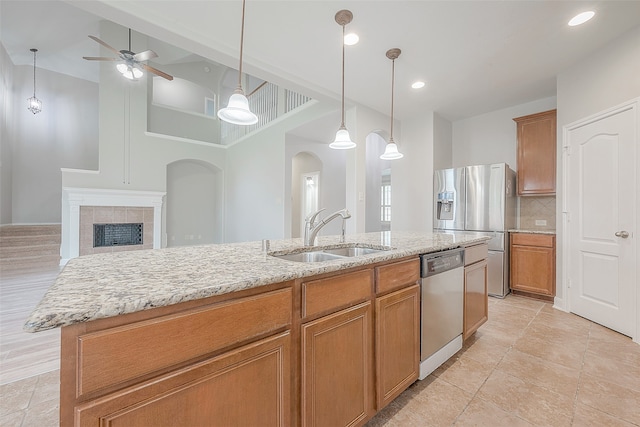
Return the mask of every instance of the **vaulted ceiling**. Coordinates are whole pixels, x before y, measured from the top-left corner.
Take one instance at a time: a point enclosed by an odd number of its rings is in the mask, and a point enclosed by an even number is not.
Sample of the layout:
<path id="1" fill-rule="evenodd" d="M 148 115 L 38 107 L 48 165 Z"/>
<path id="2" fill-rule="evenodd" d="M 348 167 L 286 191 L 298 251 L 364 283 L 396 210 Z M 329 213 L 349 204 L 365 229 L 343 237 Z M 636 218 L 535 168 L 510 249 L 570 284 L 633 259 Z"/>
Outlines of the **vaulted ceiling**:
<path id="1" fill-rule="evenodd" d="M 350 9 L 355 17 L 346 30 L 358 33 L 361 42 L 346 49 L 346 98 L 384 113 L 389 113 L 391 74 L 391 64 L 384 54 L 389 48 L 398 47 L 403 52 L 396 62 L 396 118 L 406 118 L 429 109 L 454 120 L 554 95 L 556 91 L 556 75 L 565 68 L 640 24 L 640 1 L 407 1 L 395 0 L 363 1 L 295 0 L 287 1 L 247 0 L 244 55 L 246 72 L 317 98 L 336 100 L 340 95 L 341 28 L 333 18 L 339 9 Z M 0 2 L 3 43 L 15 64 L 31 64 L 30 47 L 39 47 L 39 66 L 90 79 L 98 76 L 96 65 L 80 59 L 82 55 L 99 55 L 98 46 L 86 37 L 97 32 L 99 19 L 107 19 L 157 39 L 149 45 L 156 51 L 164 49 L 159 61 L 182 61 L 185 55 L 195 54 L 231 67 L 237 67 L 239 45 L 241 0 L 201 1 L 173 0 L 157 1 L 4 1 Z M 588 9 L 596 11 L 596 17 L 580 27 L 568 27 L 567 22 L 573 15 Z M 428 84 L 421 90 L 410 89 L 410 84 L 419 78 Z M 163 48 L 159 40 L 169 44 Z"/>

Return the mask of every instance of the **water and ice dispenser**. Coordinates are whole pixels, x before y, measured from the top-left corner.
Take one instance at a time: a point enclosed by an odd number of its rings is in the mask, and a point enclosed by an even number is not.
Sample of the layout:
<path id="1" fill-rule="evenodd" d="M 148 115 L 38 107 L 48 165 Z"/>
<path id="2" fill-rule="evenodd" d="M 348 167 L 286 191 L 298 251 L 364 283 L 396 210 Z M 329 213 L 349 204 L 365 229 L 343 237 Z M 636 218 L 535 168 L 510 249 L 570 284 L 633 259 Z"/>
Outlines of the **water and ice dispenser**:
<path id="1" fill-rule="evenodd" d="M 440 192 L 437 196 L 437 203 L 436 216 L 437 220 L 454 220 L 454 192 Z"/>

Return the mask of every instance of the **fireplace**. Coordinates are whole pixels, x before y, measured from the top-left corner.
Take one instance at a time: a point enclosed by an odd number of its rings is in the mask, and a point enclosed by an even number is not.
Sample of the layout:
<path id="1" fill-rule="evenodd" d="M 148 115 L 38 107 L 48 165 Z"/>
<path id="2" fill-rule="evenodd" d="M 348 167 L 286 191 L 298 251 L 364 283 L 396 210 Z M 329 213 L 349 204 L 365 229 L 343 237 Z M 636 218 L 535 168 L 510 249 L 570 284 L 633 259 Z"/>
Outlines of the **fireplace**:
<path id="1" fill-rule="evenodd" d="M 77 188 L 63 188 L 62 246 L 61 246 L 62 264 L 77 256 L 111 252 L 147 249 L 156 249 L 162 247 L 161 229 L 163 197 L 165 193 L 144 191 Z M 96 225 L 99 233 L 107 231 L 111 234 L 96 237 Z M 114 229 L 121 234 L 112 235 Z M 104 244 L 100 243 L 104 238 Z"/>
<path id="2" fill-rule="evenodd" d="M 154 238 L 153 234 L 154 224 L 154 209 L 150 207 L 106 206 L 80 206 L 79 243 L 79 256 L 100 253 L 126 251 L 154 248 Z"/>

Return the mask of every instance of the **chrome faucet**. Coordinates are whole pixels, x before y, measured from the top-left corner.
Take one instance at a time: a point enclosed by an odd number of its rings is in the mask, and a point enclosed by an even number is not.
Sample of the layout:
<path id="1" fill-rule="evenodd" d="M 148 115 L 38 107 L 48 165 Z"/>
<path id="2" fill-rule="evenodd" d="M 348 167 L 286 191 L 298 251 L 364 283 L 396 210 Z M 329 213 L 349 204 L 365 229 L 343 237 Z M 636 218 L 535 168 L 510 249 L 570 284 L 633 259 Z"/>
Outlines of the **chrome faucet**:
<path id="1" fill-rule="evenodd" d="M 342 227 L 341 242 L 344 242 L 345 238 L 346 220 L 352 216 L 347 209 L 342 209 L 330 215 L 325 220 L 319 220 L 318 215 L 326 209 L 324 208 L 311 214 L 305 218 L 304 246 L 314 246 L 317 235 L 321 228 L 337 217 L 342 217 Z"/>

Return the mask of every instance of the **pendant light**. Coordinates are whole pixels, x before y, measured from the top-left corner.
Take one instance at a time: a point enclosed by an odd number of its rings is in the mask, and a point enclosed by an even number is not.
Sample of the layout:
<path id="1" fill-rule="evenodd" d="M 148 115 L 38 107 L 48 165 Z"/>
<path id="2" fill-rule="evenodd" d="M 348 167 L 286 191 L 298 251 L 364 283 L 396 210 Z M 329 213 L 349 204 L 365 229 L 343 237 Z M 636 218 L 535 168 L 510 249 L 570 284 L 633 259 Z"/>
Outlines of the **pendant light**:
<path id="1" fill-rule="evenodd" d="M 385 152 L 380 157 L 380 159 L 387 160 L 393 160 L 402 158 L 404 156 L 398 150 L 397 146 L 393 139 L 394 111 L 394 92 L 395 70 L 395 61 L 399 56 L 402 51 L 398 48 L 391 48 L 386 53 L 387 58 L 392 59 L 392 73 L 391 96 L 391 114 L 390 135 L 389 140 L 385 148 Z"/>
<path id="2" fill-rule="evenodd" d="M 244 32 L 245 10 L 245 4 L 246 0 L 242 0 L 242 22 L 241 27 L 240 50 L 238 80 L 238 85 L 229 100 L 227 107 L 219 110 L 217 114 L 220 119 L 227 122 L 238 125 L 252 125 L 258 123 L 258 117 L 250 111 L 248 100 L 244 93 L 242 86 L 242 67 L 243 45 Z"/>
<path id="3" fill-rule="evenodd" d="M 341 124 L 336 134 L 335 140 L 329 145 L 330 148 L 335 149 L 350 149 L 355 147 L 356 145 L 351 139 L 348 131 L 345 125 L 344 91 L 345 59 L 345 46 L 344 42 L 345 30 L 345 25 L 351 22 L 353 18 L 352 13 L 348 10 L 341 10 L 336 13 L 335 18 L 336 22 L 341 25 L 343 30 L 342 45 L 342 93 L 341 98 L 342 102 L 341 107 L 342 111 Z"/>
<path id="4" fill-rule="evenodd" d="M 28 105 L 27 109 L 33 113 L 34 115 L 42 111 L 42 101 L 36 97 L 36 52 L 39 50 L 31 47 L 30 51 L 33 52 L 34 61 L 33 70 L 33 97 L 28 98 Z"/>

